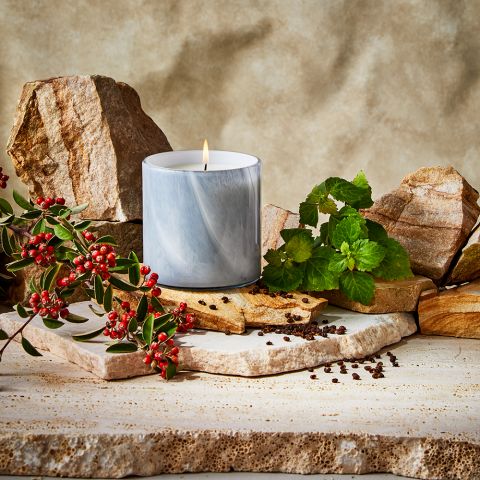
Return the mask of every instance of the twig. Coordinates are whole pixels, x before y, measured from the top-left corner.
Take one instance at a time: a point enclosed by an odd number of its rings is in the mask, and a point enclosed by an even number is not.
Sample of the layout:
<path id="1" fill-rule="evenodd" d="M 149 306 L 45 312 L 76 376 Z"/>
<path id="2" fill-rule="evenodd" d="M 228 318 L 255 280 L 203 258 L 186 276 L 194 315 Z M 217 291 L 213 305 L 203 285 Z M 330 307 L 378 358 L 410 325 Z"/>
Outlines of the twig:
<path id="1" fill-rule="evenodd" d="M 1 361 L 3 353 L 6 348 L 13 340 L 18 334 L 22 332 L 24 328 L 28 325 L 35 316 L 35 314 L 29 317 L 29 318 L 15 333 L 9 337 L 5 344 L 4 344 L 0 350 L 0 361 Z"/>

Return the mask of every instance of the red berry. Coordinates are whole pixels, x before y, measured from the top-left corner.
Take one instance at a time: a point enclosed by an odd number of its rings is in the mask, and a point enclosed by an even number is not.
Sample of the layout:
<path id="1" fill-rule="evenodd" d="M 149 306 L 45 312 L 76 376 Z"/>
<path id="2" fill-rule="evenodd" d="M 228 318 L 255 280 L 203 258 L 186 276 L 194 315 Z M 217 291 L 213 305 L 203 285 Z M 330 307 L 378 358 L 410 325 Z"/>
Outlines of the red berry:
<path id="1" fill-rule="evenodd" d="M 168 336 L 165 332 L 161 332 L 158 336 L 158 341 L 161 343 L 165 342 L 168 338 Z"/>
<path id="2" fill-rule="evenodd" d="M 102 272 L 101 276 L 103 280 L 108 280 L 110 278 L 110 274 L 107 272 Z"/>
<path id="3" fill-rule="evenodd" d="M 89 260 L 84 263 L 84 266 L 87 271 L 88 270 L 92 270 L 93 268 L 93 263 Z"/>
<path id="4" fill-rule="evenodd" d="M 30 300 L 36 303 L 38 303 L 40 300 L 40 295 L 36 292 L 35 292 L 31 295 Z"/>
<path id="5" fill-rule="evenodd" d="M 38 306 L 34 306 L 33 309 L 32 307 L 33 313 L 38 314 L 40 309 Z"/>
<path id="6" fill-rule="evenodd" d="M 43 262 L 43 256 L 41 255 L 39 255 L 35 257 L 35 263 L 40 264 Z"/>
<path id="7" fill-rule="evenodd" d="M 174 355 L 175 356 L 171 356 L 170 358 L 172 362 L 176 365 L 178 365 L 178 357 Z"/>
<path id="8" fill-rule="evenodd" d="M 63 318 L 67 318 L 69 314 L 69 310 L 66 308 L 64 308 L 60 310 L 60 316 Z"/>
<path id="9" fill-rule="evenodd" d="M 166 370 L 164 369 L 162 369 L 160 374 L 163 379 L 166 379 Z"/>
<path id="10" fill-rule="evenodd" d="M 29 256 L 27 250 L 22 250 L 21 254 L 22 258 L 27 258 Z"/>
<path id="11" fill-rule="evenodd" d="M 106 336 L 110 336 L 110 330 L 107 328 L 105 328 L 103 332 L 103 335 Z"/>
<path id="12" fill-rule="evenodd" d="M 43 202 L 44 204 L 44 198 L 42 197 L 38 197 L 36 200 L 36 204 L 40 206 Z"/>
<path id="13" fill-rule="evenodd" d="M 53 239 L 53 234 L 51 233 L 46 233 L 45 236 L 45 238 L 48 242 L 52 237 Z"/>
<path id="14" fill-rule="evenodd" d="M 153 273 L 150 275 L 150 279 L 155 280 L 155 282 L 157 281 L 159 277 L 157 273 L 153 272 L 155 273 Z"/>
<path id="15" fill-rule="evenodd" d="M 134 310 L 130 310 L 128 313 L 128 317 L 132 318 L 136 316 L 136 311 Z"/>
<path id="16" fill-rule="evenodd" d="M 194 315 L 192 314 L 187 314 L 185 318 L 187 323 L 193 323 L 194 319 Z"/>
<path id="17" fill-rule="evenodd" d="M 148 365 L 151 364 L 152 360 L 151 356 L 148 354 L 147 353 L 143 360 L 144 363 Z"/>
<path id="18" fill-rule="evenodd" d="M 50 295 L 48 291 L 47 290 L 43 290 L 41 293 L 42 298 L 49 298 Z"/>
<path id="19" fill-rule="evenodd" d="M 50 310 L 50 315 L 53 319 L 57 319 L 59 315 L 57 310 L 51 309 Z"/>
<path id="20" fill-rule="evenodd" d="M 153 288 L 151 292 L 152 296 L 157 297 L 161 295 L 161 289 L 157 287 L 155 288 Z"/>
<path id="21" fill-rule="evenodd" d="M 171 337 L 170 339 L 168 339 L 167 344 L 168 346 L 172 346 L 174 345 L 174 341 Z"/>
<path id="22" fill-rule="evenodd" d="M 48 309 L 46 308 L 41 308 L 39 311 L 40 316 L 42 317 L 46 317 L 48 314 Z"/>
<path id="23" fill-rule="evenodd" d="M 149 266 L 143 265 L 140 270 L 140 273 L 143 275 L 147 275 L 149 274 L 151 270 Z"/>
<path id="24" fill-rule="evenodd" d="M 123 301 L 121 304 L 122 309 L 127 310 L 131 309 L 130 308 L 130 303 L 126 301 Z"/>
<path id="25" fill-rule="evenodd" d="M 149 305 L 147 309 L 148 313 L 153 313 L 154 311 L 154 307 L 151 305 Z"/>
<path id="26" fill-rule="evenodd" d="M 151 279 L 150 279 L 144 284 L 149 288 L 151 288 L 155 286 L 156 282 L 155 280 Z"/>
<path id="27" fill-rule="evenodd" d="M 94 235 L 90 232 L 86 232 L 85 235 L 86 240 L 89 241 L 94 241 L 95 239 Z"/>
<path id="28" fill-rule="evenodd" d="M 183 302 L 181 302 L 179 306 L 180 311 L 182 311 L 182 312 L 186 310 L 187 308 L 187 303 Z"/>
<path id="29" fill-rule="evenodd" d="M 55 199 L 55 203 L 59 205 L 64 205 L 65 203 L 65 199 L 62 197 L 58 197 Z"/>
<path id="30" fill-rule="evenodd" d="M 173 347 L 169 353 L 172 355 L 178 355 L 179 351 L 179 348 L 175 346 L 176 347 Z"/>
<path id="31" fill-rule="evenodd" d="M 128 322 L 130 317 L 129 317 L 128 313 L 123 313 L 121 317 L 122 322 Z"/>
<path id="32" fill-rule="evenodd" d="M 159 346 L 160 345 L 156 342 L 152 342 L 150 346 L 150 349 L 154 351 L 158 350 Z"/>
<path id="33" fill-rule="evenodd" d="M 116 320 L 118 317 L 118 313 L 116 311 L 112 311 L 108 313 L 108 316 L 109 320 Z"/>
<path id="34" fill-rule="evenodd" d="M 81 274 L 85 273 L 86 270 L 84 266 L 82 265 L 81 265 L 76 268 L 76 271 Z"/>
<path id="35" fill-rule="evenodd" d="M 69 275 L 69 277 L 68 277 L 71 282 L 75 281 L 76 279 L 76 274 L 73 272 L 72 271 Z"/>
<path id="36" fill-rule="evenodd" d="M 38 251 L 34 249 L 32 249 L 28 251 L 28 255 L 31 257 L 36 257 L 38 253 Z"/>
<path id="37" fill-rule="evenodd" d="M 181 313 L 179 308 L 175 308 L 172 313 L 173 313 L 174 316 L 179 316 L 180 314 Z"/>
<path id="38" fill-rule="evenodd" d="M 118 338 L 118 335 L 116 331 L 114 330 L 112 330 L 110 334 L 110 338 L 114 339 Z"/>

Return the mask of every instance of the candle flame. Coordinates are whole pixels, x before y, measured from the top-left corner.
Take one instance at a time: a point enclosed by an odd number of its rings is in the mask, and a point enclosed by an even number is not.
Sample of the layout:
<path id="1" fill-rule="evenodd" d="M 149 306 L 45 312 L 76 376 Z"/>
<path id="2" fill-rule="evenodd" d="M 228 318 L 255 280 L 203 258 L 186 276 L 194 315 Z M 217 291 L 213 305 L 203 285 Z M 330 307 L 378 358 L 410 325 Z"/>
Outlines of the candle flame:
<path id="1" fill-rule="evenodd" d="M 203 163 L 206 169 L 209 159 L 209 150 L 208 143 L 207 139 L 204 140 L 203 149 Z"/>

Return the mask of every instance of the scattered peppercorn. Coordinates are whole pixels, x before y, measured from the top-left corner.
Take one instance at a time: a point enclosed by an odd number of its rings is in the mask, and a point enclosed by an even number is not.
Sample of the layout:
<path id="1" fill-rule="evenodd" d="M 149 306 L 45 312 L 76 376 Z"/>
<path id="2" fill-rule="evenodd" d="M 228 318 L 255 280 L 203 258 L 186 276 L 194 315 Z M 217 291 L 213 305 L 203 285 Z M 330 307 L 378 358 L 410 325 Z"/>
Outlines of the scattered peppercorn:
<path id="1" fill-rule="evenodd" d="M 313 374 L 311 376 L 310 374 L 310 379 L 315 380 L 313 379 L 317 379 L 317 375 Z"/>
<path id="2" fill-rule="evenodd" d="M 230 301 L 228 297 L 224 296 L 223 296 L 221 300 L 225 303 L 225 304 L 230 302 L 228 301 Z"/>
<path id="3" fill-rule="evenodd" d="M 290 337 L 286 336 L 284 336 L 283 339 L 284 341 L 289 342 L 290 342 Z"/>
<path id="4" fill-rule="evenodd" d="M 210 306 L 209 304 L 209 308 L 212 310 L 217 310 L 217 306 L 215 304 L 211 304 Z"/>
<path id="5" fill-rule="evenodd" d="M 261 331 L 259 331 L 258 334 L 258 336 L 264 336 L 264 333 Z"/>
<path id="6" fill-rule="evenodd" d="M 360 377 L 358 373 L 353 373 L 352 376 L 353 379 L 356 380 L 360 380 Z"/>
<path id="7" fill-rule="evenodd" d="M 305 303 L 309 303 L 309 299 L 305 297 L 303 299 L 302 297 L 302 302 Z"/>
<path id="8" fill-rule="evenodd" d="M 270 341 L 268 341 L 267 340 L 266 345 L 270 346 L 274 344 Z"/>
<path id="9" fill-rule="evenodd" d="M 225 335 L 231 335 L 231 334 L 230 330 L 226 330 L 225 333 Z"/>
<path id="10" fill-rule="evenodd" d="M 332 383 L 337 383 L 340 381 L 336 378 L 332 378 Z"/>
<path id="11" fill-rule="evenodd" d="M 203 300 L 198 300 L 198 303 L 201 305 L 206 306 L 206 302 Z"/>

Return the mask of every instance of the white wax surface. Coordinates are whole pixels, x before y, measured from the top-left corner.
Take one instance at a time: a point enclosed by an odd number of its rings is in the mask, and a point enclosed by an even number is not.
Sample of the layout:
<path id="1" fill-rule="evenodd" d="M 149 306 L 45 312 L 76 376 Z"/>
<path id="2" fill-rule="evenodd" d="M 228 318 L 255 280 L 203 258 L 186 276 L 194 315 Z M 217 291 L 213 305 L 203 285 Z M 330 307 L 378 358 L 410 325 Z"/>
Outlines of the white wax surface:
<path id="1" fill-rule="evenodd" d="M 172 166 L 165 168 L 170 168 L 175 170 L 192 171 L 204 171 L 204 163 L 189 163 L 187 164 L 180 164 Z M 229 164 L 217 164 L 219 163 L 214 164 L 209 162 L 207 166 L 207 171 L 230 170 L 236 167 Z"/>

